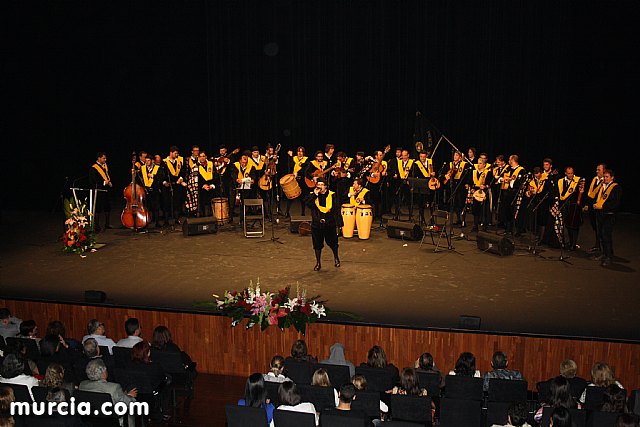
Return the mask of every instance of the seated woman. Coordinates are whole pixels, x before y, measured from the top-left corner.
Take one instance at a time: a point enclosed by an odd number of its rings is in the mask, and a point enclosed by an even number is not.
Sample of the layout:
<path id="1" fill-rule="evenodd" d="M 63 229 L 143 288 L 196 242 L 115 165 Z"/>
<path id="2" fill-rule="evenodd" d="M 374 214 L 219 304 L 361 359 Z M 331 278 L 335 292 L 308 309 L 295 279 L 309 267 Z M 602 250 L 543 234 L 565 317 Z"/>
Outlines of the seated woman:
<path id="1" fill-rule="evenodd" d="M 46 369 L 45 377 L 40 382 L 40 386 L 46 387 L 50 389 L 59 388 L 65 390 L 68 394 L 68 396 L 71 396 L 76 388 L 73 383 L 65 382 L 65 368 L 61 364 L 55 363 L 50 363 Z"/>
<path id="2" fill-rule="evenodd" d="M 613 371 L 609 365 L 603 362 L 598 362 L 593 365 L 591 372 L 591 381 L 586 387 L 600 387 L 605 388 L 612 384 L 614 384 L 623 389 L 624 389 L 621 383 L 616 380 Z M 587 388 L 578 399 L 580 403 L 584 404 L 586 399 L 586 394 Z"/>
<path id="3" fill-rule="evenodd" d="M 284 357 L 277 355 L 271 359 L 269 372 L 263 375 L 264 381 L 269 382 L 273 382 L 282 383 L 286 381 L 292 381 L 283 374 L 284 370 Z"/>
<path id="4" fill-rule="evenodd" d="M 480 371 L 476 369 L 476 358 L 472 353 L 468 352 L 464 352 L 460 354 L 460 355 L 455 365 L 454 369 L 449 372 L 449 375 L 458 375 L 472 377 L 481 377 Z"/>
<path id="5" fill-rule="evenodd" d="M 386 393 L 395 394 L 409 395 L 416 396 L 427 396 L 427 390 L 423 388 L 420 388 L 417 374 L 414 368 L 404 368 L 400 377 L 400 386 L 394 386 L 392 390 L 387 390 Z"/>
<path id="6" fill-rule="evenodd" d="M 38 328 L 34 320 L 25 320 L 21 322 L 19 329 L 19 333 L 16 337 L 21 338 L 32 339 L 39 345 L 41 338 L 37 338 L 38 332 Z"/>
<path id="7" fill-rule="evenodd" d="M 268 423 L 271 424 L 273 419 L 273 415 L 274 407 L 267 398 L 267 391 L 264 384 L 263 374 L 259 373 L 253 373 L 248 377 L 245 388 L 245 396 L 243 399 L 239 399 L 238 404 L 240 406 L 245 406 L 262 408 L 266 411 Z"/>
<path id="8" fill-rule="evenodd" d="M 181 354 L 182 361 L 186 368 L 191 369 L 195 371 L 196 364 L 187 353 L 181 350 L 179 346 L 172 341 L 172 336 L 170 330 L 165 326 L 157 326 L 153 332 L 151 344 L 152 350 L 156 350 Z"/>
<path id="9" fill-rule="evenodd" d="M 33 395 L 31 389 L 34 386 L 40 385 L 39 384 L 38 380 L 32 376 L 24 374 L 25 366 L 23 360 L 19 358 L 16 354 L 8 354 L 2 362 L 2 366 L 0 370 L 0 383 L 11 384 L 19 384 L 27 386 L 33 400 Z"/>
<path id="10" fill-rule="evenodd" d="M 161 365 L 152 361 L 151 356 L 151 348 L 148 342 L 142 341 L 133 346 L 131 352 L 131 362 L 127 368 L 131 370 L 145 374 L 149 381 L 148 388 L 142 386 L 138 386 L 139 399 L 143 397 L 148 397 L 147 402 L 151 405 L 152 411 L 152 417 L 157 420 L 161 419 L 168 420 L 170 416 L 168 415 L 170 396 L 170 388 L 166 386 L 171 383 L 171 376 L 165 372 Z M 160 399 L 154 398 L 155 394 L 160 392 Z M 164 403 L 164 408 L 160 405 Z"/>
<path id="11" fill-rule="evenodd" d="M 568 409 L 573 408 L 581 409 L 581 405 L 572 398 L 570 384 L 568 379 L 562 376 L 557 376 L 551 380 L 549 393 L 550 393 L 548 402 L 546 402 L 539 408 L 534 416 L 534 420 L 539 423 L 542 419 L 543 411 L 545 407 L 549 407 L 556 408 L 560 407 Z"/>
<path id="12" fill-rule="evenodd" d="M 323 368 L 318 368 L 313 374 L 311 382 L 311 386 L 328 387 L 332 387 L 333 389 L 334 394 L 335 406 L 338 406 L 339 401 L 338 392 L 336 389 L 331 386 L 330 380 L 327 371 Z"/>
<path id="13" fill-rule="evenodd" d="M 351 379 L 352 384 L 353 384 L 357 391 L 367 391 L 368 385 L 365 376 L 356 374 Z M 380 400 L 380 412 L 384 414 L 388 413 L 389 409 L 387 404 Z"/>
<path id="14" fill-rule="evenodd" d="M 621 413 L 626 412 L 626 407 L 627 395 L 626 391 L 622 388 L 615 384 L 610 384 L 604 391 L 602 404 L 600 406 L 599 410 L 603 412 L 610 412 Z"/>
<path id="15" fill-rule="evenodd" d="M 292 381 L 288 380 L 281 383 L 278 391 L 281 404 L 278 408 L 278 410 L 284 410 L 314 414 L 316 427 L 319 424 L 319 418 L 314 405 L 310 402 L 301 402 L 301 396 L 295 384 Z"/>
<path id="16" fill-rule="evenodd" d="M 287 360 L 294 360 L 300 362 L 304 362 L 317 363 L 317 358 L 308 354 L 308 350 L 306 342 L 303 340 L 296 340 L 293 344 L 291 350 L 291 356 L 287 357 Z"/>
<path id="17" fill-rule="evenodd" d="M 434 362 L 433 357 L 429 352 L 425 352 L 415 361 L 414 368 L 419 372 L 431 373 L 438 375 L 439 381 L 439 387 L 442 388 L 444 387 L 444 377 L 441 372 L 436 366 Z"/>
<path id="18" fill-rule="evenodd" d="M 398 368 L 391 363 L 388 362 L 386 354 L 380 346 L 375 345 L 368 351 L 367 358 L 367 363 L 361 363 L 361 366 L 365 366 L 370 367 L 384 369 L 391 373 L 393 381 L 393 383 L 397 383 L 399 380 L 399 372 Z"/>

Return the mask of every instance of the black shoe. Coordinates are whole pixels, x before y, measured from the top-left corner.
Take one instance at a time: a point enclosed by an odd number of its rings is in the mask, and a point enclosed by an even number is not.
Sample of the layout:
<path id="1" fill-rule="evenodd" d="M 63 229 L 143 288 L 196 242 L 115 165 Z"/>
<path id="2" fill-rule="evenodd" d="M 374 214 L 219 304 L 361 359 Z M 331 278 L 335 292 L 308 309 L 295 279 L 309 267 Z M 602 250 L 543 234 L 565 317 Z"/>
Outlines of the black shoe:
<path id="1" fill-rule="evenodd" d="M 595 254 L 590 257 L 591 260 L 602 261 L 604 259 L 604 255 L 600 254 Z"/>
<path id="2" fill-rule="evenodd" d="M 321 268 L 321 264 L 319 263 L 317 263 L 314 268 L 314 271 L 319 271 Z"/>
<path id="3" fill-rule="evenodd" d="M 601 249 L 597 246 L 595 246 L 589 249 L 590 254 L 591 253 L 597 252 Z"/>
<path id="4" fill-rule="evenodd" d="M 335 258 L 334 263 L 335 261 L 335 267 L 340 267 L 340 262 L 339 258 Z"/>
<path id="5" fill-rule="evenodd" d="M 606 267 L 611 265 L 611 262 L 610 258 L 606 257 L 603 257 L 601 262 L 601 266 Z"/>

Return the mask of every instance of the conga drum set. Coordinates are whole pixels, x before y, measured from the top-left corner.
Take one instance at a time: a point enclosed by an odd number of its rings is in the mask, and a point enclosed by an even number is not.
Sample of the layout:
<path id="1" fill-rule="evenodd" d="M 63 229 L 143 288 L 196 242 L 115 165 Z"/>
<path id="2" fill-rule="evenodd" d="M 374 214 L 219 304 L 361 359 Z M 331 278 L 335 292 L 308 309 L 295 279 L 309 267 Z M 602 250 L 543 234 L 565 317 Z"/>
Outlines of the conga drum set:
<path id="1" fill-rule="evenodd" d="M 301 195 L 301 189 L 295 178 L 295 174 L 288 174 L 283 176 L 280 180 L 280 184 L 283 191 L 285 195 L 288 199 L 295 199 Z"/>
<path id="2" fill-rule="evenodd" d="M 369 239 L 373 220 L 373 210 L 371 205 L 362 204 L 356 207 L 350 204 L 343 204 L 341 207 L 341 213 L 343 221 L 342 234 L 344 238 L 352 238 L 354 234 L 354 228 L 357 228 L 358 238 L 364 240 Z"/>

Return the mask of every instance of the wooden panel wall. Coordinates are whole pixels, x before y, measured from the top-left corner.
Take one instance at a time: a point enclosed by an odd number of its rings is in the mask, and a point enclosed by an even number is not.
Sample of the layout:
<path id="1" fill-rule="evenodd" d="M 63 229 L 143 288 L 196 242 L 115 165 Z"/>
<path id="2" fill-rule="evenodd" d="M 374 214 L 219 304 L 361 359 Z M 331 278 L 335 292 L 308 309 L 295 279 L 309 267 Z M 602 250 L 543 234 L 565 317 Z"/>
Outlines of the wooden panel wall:
<path id="1" fill-rule="evenodd" d="M 573 340 L 403 329 L 318 323 L 310 326 L 305 339 L 312 354 L 322 359 L 328 357 L 329 348 L 335 341 L 345 344 L 347 358 L 357 365 L 365 360 L 368 349 L 376 343 L 385 349 L 390 361 L 400 368 L 410 366 L 421 353 L 427 351 L 433 355 L 436 363 L 445 373 L 452 368 L 460 352 L 471 351 L 476 355 L 478 368 L 483 373 L 490 369 L 490 360 L 494 351 L 501 350 L 508 354 L 510 367 L 521 371 L 533 390 L 536 382 L 557 375 L 560 362 L 567 357 L 577 361 L 580 376 L 589 379 L 591 366 L 597 361 L 605 361 L 614 368 L 617 376 L 627 389 L 640 389 L 640 345 L 599 341 Z M 174 341 L 192 356 L 201 372 L 230 375 L 246 376 L 253 372 L 265 372 L 271 357 L 276 354 L 289 355 L 291 344 L 300 336 L 293 330 L 281 331 L 272 327 L 261 333 L 258 329 L 245 330 L 244 326 L 230 327 L 230 318 L 214 315 L 177 313 L 145 310 L 6 300 L 0 300 L 0 307 L 5 306 L 23 320 L 34 319 L 43 335 L 48 321 L 58 319 L 66 324 L 68 336 L 80 338 L 84 335 L 87 322 L 94 317 L 105 323 L 108 335 L 116 341 L 125 336 L 124 323 L 128 317 L 135 317 L 141 320 L 144 337 L 150 340 L 153 328 L 158 325 L 165 325 L 172 331 Z"/>

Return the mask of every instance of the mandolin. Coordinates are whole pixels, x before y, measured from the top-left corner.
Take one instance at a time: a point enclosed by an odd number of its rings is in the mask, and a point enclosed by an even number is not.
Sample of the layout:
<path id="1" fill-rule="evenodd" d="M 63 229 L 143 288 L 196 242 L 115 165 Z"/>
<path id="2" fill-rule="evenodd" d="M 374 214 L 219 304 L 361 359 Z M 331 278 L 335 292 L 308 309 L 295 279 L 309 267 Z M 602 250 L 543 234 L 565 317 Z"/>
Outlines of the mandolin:
<path id="1" fill-rule="evenodd" d="M 277 172 L 277 166 L 275 162 L 277 158 L 278 153 L 282 145 L 278 143 L 272 156 L 270 156 L 265 172 L 259 180 L 258 184 L 261 190 L 265 190 L 266 191 L 272 189 L 272 178 Z"/>

